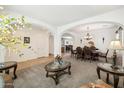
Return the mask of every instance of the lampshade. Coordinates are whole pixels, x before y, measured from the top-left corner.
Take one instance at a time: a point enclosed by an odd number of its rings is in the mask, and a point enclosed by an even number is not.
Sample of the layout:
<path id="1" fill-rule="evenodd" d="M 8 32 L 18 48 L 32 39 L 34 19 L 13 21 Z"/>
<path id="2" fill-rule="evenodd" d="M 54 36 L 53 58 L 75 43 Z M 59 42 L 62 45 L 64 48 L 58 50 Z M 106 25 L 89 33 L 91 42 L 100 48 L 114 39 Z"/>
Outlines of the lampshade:
<path id="1" fill-rule="evenodd" d="M 119 39 L 117 40 L 115 40 L 111 41 L 110 45 L 110 49 L 118 50 L 123 49 L 122 45 Z"/>

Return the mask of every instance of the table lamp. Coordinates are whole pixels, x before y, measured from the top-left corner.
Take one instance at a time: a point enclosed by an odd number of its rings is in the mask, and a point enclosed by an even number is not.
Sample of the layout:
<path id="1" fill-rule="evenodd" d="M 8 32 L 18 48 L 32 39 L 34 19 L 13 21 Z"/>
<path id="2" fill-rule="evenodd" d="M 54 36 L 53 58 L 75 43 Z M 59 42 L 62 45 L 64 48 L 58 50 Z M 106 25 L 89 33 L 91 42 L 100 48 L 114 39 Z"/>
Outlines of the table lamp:
<path id="1" fill-rule="evenodd" d="M 122 50 L 122 48 L 123 50 L 122 45 L 119 39 L 114 39 L 116 40 L 112 40 L 110 44 L 110 49 L 114 50 L 113 55 L 113 64 L 112 68 L 114 69 L 118 69 L 117 64 L 116 66 L 117 56 L 116 50 Z"/>

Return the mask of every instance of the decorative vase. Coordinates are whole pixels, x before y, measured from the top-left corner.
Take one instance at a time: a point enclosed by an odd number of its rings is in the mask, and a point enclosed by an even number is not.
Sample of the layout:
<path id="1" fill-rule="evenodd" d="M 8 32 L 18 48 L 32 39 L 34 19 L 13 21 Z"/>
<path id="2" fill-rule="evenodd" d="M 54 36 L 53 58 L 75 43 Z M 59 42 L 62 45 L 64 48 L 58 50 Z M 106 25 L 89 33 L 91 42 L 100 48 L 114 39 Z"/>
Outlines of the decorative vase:
<path id="1" fill-rule="evenodd" d="M 0 63 L 6 62 L 5 61 L 6 48 L 2 45 L 0 43 Z"/>

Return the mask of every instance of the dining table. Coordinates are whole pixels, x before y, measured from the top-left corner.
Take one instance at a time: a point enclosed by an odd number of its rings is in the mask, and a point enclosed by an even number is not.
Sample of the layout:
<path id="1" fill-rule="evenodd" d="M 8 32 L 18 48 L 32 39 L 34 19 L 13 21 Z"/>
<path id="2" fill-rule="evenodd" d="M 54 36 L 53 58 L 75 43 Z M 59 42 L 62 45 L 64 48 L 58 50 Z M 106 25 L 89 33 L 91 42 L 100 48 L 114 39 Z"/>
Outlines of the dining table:
<path id="1" fill-rule="evenodd" d="M 92 59 L 95 60 L 99 60 L 99 50 L 93 50 L 91 51 L 92 57 Z"/>

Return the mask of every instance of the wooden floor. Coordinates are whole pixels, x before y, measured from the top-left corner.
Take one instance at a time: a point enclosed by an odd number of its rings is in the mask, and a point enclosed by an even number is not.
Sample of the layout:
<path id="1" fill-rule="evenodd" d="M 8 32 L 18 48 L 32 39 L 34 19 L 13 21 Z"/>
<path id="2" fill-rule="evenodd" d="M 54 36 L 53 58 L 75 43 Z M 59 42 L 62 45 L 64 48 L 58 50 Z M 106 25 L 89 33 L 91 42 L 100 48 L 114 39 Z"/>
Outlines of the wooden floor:
<path id="1" fill-rule="evenodd" d="M 18 65 L 17 70 L 21 70 L 27 68 L 37 65 L 44 63 L 46 63 L 50 62 L 54 60 L 54 57 L 52 56 L 48 56 L 50 57 L 43 57 L 36 59 L 26 61 L 22 62 L 19 62 Z"/>
<path id="2" fill-rule="evenodd" d="M 51 56 L 47 58 L 40 58 L 23 62 L 18 63 L 18 68 L 16 73 L 18 77 L 18 78 L 14 80 L 14 87 L 17 88 L 77 88 L 84 84 L 86 84 L 90 82 L 93 82 L 98 79 L 97 73 L 96 72 L 97 64 L 100 63 L 104 63 L 105 60 L 103 59 L 98 60 L 100 61 L 94 61 L 90 63 L 87 59 L 87 61 L 82 60 L 78 60 L 75 58 L 70 57 L 70 55 L 64 55 L 63 60 L 66 61 L 71 62 L 71 75 L 66 74 L 61 76 L 59 79 L 60 82 L 57 86 L 55 83 L 53 79 L 51 78 L 46 78 L 46 72 L 44 68 L 47 63 L 52 61 L 53 60 L 53 56 Z M 102 72 L 101 71 L 102 75 L 102 80 L 106 81 L 106 73 Z M 122 80 L 124 79 L 120 79 L 119 82 L 119 87 L 123 87 L 123 83 Z M 113 77 L 114 76 L 110 75 L 110 82 L 113 86 Z M 111 59 L 110 61 L 112 61 Z"/>

